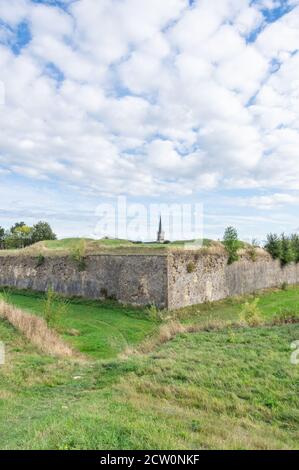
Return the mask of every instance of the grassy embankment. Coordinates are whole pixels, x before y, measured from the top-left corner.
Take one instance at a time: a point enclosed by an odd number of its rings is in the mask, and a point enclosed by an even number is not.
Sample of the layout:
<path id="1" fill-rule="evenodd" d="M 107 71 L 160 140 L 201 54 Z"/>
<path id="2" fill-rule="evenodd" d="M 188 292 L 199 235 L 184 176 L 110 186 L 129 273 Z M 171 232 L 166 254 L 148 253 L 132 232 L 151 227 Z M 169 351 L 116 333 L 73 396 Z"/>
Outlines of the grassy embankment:
<path id="1" fill-rule="evenodd" d="M 203 325 L 212 318 L 221 321 L 222 330 L 178 335 L 171 341 L 157 347 L 150 354 L 134 355 L 122 360 L 118 354 L 128 346 L 137 346 L 149 336 L 157 334 L 160 324 L 142 310 L 125 308 L 112 303 L 82 302 L 70 303 L 66 313 L 55 327 L 66 342 L 85 354 L 86 363 L 68 359 L 57 359 L 40 353 L 6 322 L 0 321 L 0 339 L 7 345 L 7 360 L 5 366 L 0 366 L 0 448 L 76 449 L 185 448 L 299 448 L 299 366 L 290 365 L 291 342 L 299 339 L 299 324 L 235 329 L 224 324 L 238 320 L 246 297 L 200 306 L 187 308 L 175 313 L 183 324 Z M 261 315 L 267 324 L 280 311 L 299 314 L 299 287 L 286 290 L 269 291 L 259 295 Z M 42 298 L 35 295 L 21 295 L 13 293 L 10 299 L 17 307 L 40 314 Z M 69 329 L 77 329 L 77 336 L 68 335 Z"/>
<path id="2" fill-rule="evenodd" d="M 62 255 L 68 255 L 70 254 L 84 243 L 84 251 L 86 255 L 106 253 L 119 254 L 167 254 L 169 251 L 182 249 L 187 241 L 176 241 L 169 243 L 162 244 L 158 243 L 142 243 L 132 242 L 128 240 L 114 239 L 104 239 L 96 240 L 84 238 L 65 238 L 67 239 L 39 242 L 23 249 L 18 249 L 0 250 L 0 256 L 15 255 L 28 255 L 37 256 L 40 254 L 49 256 Z M 204 238 L 202 246 L 206 248 L 213 247 L 220 247 L 222 244 Z"/>

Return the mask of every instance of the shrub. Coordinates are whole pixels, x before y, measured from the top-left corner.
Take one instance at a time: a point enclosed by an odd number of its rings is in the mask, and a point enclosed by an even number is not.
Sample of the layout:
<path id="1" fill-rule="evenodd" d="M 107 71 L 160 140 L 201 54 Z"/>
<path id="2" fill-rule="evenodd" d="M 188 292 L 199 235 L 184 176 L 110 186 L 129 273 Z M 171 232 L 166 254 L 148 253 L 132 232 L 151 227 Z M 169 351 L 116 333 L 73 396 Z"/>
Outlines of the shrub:
<path id="1" fill-rule="evenodd" d="M 247 324 L 251 326 L 257 326 L 262 323 L 262 315 L 261 311 L 258 306 L 259 300 L 259 298 L 255 298 L 253 302 L 247 302 L 242 306 L 241 315 L 241 320 Z"/>
<path id="2" fill-rule="evenodd" d="M 42 266 L 45 262 L 45 256 L 41 254 L 39 254 L 37 258 L 36 268 L 37 267 L 38 267 Z"/>
<path id="3" fill-rule="evenodd" d="M 223 243 L 225 247 L 228 254 L 228 264 L 231 264 L 239 259 L 238 252 L 239 247 L 240 249 L 240 242 L 238 238 L 238 234 L 236 229 L 230 226 L 231 227 L 227 227 L 224 234 Z"/>
<path id="4" fill-rule="evenodd" d="M 257 249 L 259 246 L 259 244 L 257 240 L 255 239 L 253 239 L 251 245 L 249 246 L 247 251 L 250 258 L 254 263 L 257 259 Z"/>
<path id="5" fill-rule="evenodd" d="M 43 304 L 43 316 L 45 320 L 49 326 L 57 326 L 61 317 L 67 313 L 68 305 L 68 301 L 58 296 L 51 287 L 47 292 Z"/>
<path id="6" fill-rule="evenodd" d="M 86 263 L 84 258 L 86 254 L 86 242 L 83 238 L 78 244 L 76 247 L 71 250 L 71 258 L 77 265 L 79 271 L 81 272 L 86 270 Z"/>
<path id="7" fill-rule="evenodd" d="M 146 310 L 146 312 L 150 319 L 155 321 L 160 322 L 164 320 L 164 313 L 163 311 L 158 309 L 155 304 L 151 304 Z"/>
<path id="8" fill-rule="evenodd" d="M 196 270 L 196 266 L 194 262 L 189 262 L 187 265 L 187 271 L 188 273 L 192 273 Z"/>
<path id="9" fill-rule="evenodd" d="M 251 260 L 251 261 L 255 262 L 257 260 L 257 256 L 256 247 L 254 246 L 250 246 L 247 251 L 249 256 Z"/>

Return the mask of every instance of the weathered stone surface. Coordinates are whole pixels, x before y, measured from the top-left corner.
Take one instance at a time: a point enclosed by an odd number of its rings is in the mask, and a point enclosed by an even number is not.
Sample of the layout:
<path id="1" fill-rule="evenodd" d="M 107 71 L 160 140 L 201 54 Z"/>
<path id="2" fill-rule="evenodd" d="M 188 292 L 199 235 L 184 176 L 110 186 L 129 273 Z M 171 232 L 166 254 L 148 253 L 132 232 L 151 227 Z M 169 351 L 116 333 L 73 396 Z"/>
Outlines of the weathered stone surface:
<path id="1" fill-rule="evenodd" d="M 279 287 L 284 283 L 291 284 L 299 284 L 299 264 L 291 264 L 282 269 L 278 261 L 273 261 L 266 253 L 254 262 L 244 255 L 239 261 L 228 267 L 226 254 L 217 254 L 186 252 L 174 252 L 167 256 L 153 255 L 95 255 L 86 257 L 86 270 L 79 273 L 78 266 L 68 257 L 46 257 L 44 263 L 39 267 L 37 257 L 27 256 L 0 256 L 0 286 L 14 287 L 20 289 L 31 289 L 37 291 L 45 291 L 51 287 L 57 292 L 69 296 L 80 296 L 93 299 L 113 298 L 123 303 L 139 305 L 154 304 L 161 308 L 167 307 L 173 309 L 189 305 L 218 300 L 231 296 L 255 292 L 262 288 Z"/>
<path id="2" fill-rule="evenodd" d="M 93 299 L 113 298 L 123 303 L 142 305 L 147 305 L 153 303 L 161 307 L 167 307 L 167 258 L 163 256 L 152 256 L 132 255 L 128 256 L 98 255 L 86 257 L 86 270 L 80 273 L 77 266 L 69 257 L 46 257 L 44 262 L 41 266 L 37 266 L 37 258 L 33 257 L 18 256 L 0 257 L 0 285 L 22 289 L 31 289 L 37 291 L 45 291 L 51 287 L 57 292 L 69 296 L 80 296 Z"/>
<path id="3" fill-rule="evenodd" d="M 218 254 L 203 254 L 199 256 L 188 252 L 184 253 L 171 255 L 168 262 L 168 308 L 178 308 L 190 305 L 219 300 L 232 296 L 240 295 L 254 292 L 264 288 L 279 287 L 284 283 L 291 284 L 295 284 L 299 283 L 299 264 L 291 264 L 282 268 L 279 261 L 273 261 L 270 256 L 266 255 L 260 257 L 254 262 L 244 256 L 238 262 L 228 265 L 226 256 Z M 187 266 L 191 261 L 195 268 L 192 273 L 188 273 Z"/>

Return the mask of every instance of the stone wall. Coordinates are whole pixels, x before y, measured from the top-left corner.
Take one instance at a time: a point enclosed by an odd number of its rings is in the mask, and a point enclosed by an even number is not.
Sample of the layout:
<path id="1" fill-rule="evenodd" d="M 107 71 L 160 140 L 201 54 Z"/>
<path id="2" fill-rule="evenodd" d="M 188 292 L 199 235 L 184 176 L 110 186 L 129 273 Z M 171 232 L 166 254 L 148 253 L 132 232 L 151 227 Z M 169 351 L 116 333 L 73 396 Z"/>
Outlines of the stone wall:
<path id="1" fill-rule="evenodd" d="M 168 308 L 176 308 L 212 301 L 220 300 L 227 297 L 251 293 L 265 288 L 280 287 L 283 283 L 292 284 L 299 284 L 299 264 L 291 264 L 282 268 L 279 261 L 274 261 L 270 256 L 265 253 L 254 261 L 244 255 L 239 261 L 229 265 L 227 263 L 227 256 L 224 254 L 210 254 L 204 253 L 200 255 L 188 252 L 169 256 L 168 265 Z"/>
<path id="2" fill-rule="evenodd" d="M 229 266 L 224 252 L 212 254 L 204 251 L 200 253 L 188 252 L 175 252 L 167 256 L 150 254 L 144 255 L 95 255 L 86 257 L 86 271 L 80 272 L 77 265 L 69 257 L 57 256 L 46 257 L 42 265 L 38 267 L 38 258 L 30 256 L 0 256 L 0 286 L 14 287 L 20 289 L 31 289 L 37 291 L 45 291 L 51 286 L 56 292 L 69 296 L 80 296 L 93 299 L 113 298 L 125 304 L 142 305 L 154 304 L 161 308 L 167 307 L 173 309 L 189 305 L 218 300 L 231 296 L 255 292 L 262 288 L 279 287 L 284 283 L 291 284 L 299 284 L 299 265 L 291 264 L 282 269 L 278 260 L 274 261 L 265 253 L 258 256 L 255 262 L 243 255 L 239 261 Z"/>
<path id="3" fill-rule="evenodd" d="M 51 287 L 57 292 L 67 296 L 80 296 L 93 299 L 113 298 L 123 303 L 142 305 L 155 304 L 160 307 L 167 307 L 167 258 L 163 256 L 131 255 L 127 256 L 121 255 L 99 255 L 86 257 L 86 268 L 85 272 L 79 272 L 78 267 L 69 257 L 46 257 L 44 263 L 38 267 L 38 257 L 22 256 L 8 256 L 4 258 L 3 254 L 0 258 L 0 286 L 14 287 L 20 289 L 30 289 L 43 292 Z"/>

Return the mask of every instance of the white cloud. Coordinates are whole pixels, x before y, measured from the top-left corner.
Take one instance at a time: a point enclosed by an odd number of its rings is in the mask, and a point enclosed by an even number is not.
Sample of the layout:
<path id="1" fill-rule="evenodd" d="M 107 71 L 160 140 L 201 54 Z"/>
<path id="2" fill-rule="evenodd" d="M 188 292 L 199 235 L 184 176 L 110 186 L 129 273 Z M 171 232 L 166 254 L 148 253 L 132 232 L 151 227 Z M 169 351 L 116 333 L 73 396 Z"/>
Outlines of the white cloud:
<path id="1" fill-rule="evenodd" d="M 299 37 L 299 7 L 296 8 L 275 22 L 267 26 L 259 36 L 256 42 L 256 46 L 268 59 L 277 58 L 283 58 L 286 52 L 292 52 L 298 49 Z"/>
<path id="2" fill-rule="evenodd" d="M 299 195 L 295 195 L 283 193 L 275 193 L 270 195 L 254 196 L 254 197 L 239 199 L 234 202 L 242 206 L 251 207 L 261 210 L 271 210 L 278 207 L 282 207 L 286 205 L 291 205 L 299 203 Z"/>
<path id="3" fill-rule="evenodd" d="M 249 8 L 244 8 L 237 17 L 235 21 L 236 29 L 243 35 L 247 35 L 254 31 L 261 26 L 264 20 L 262 13 L 256 8 L 252 6 L 248 7 Z"/>
<path id="4" fill-rule="evenodd" d="M 7 23 L 12 26 L 16 25 L 20 22 L 29 14 L 30 10 L 29 0 L 10 0 L 9 2 L 5 1 L 0 1 L 0 16 L 1 20 Z"/>
<path id="5" fill-rule="evenodd" d="M 299 53 L 299 7 L 268 25 L 262 13 L 262 7 L 274 8 L 276 2 L 253 4 L 247 0 L 200 0 L 190 7 L 187 0 L 156 0 L 145 2 L 137 0 L 79 0 L 70 4 L 68 12 L 53 6 L 20 1 L 0 2 L 0 17 L 14 29 L 20 21 L 27 20 L 32 36 L 31 42 L 17 55 L 6 45 L 0 45 L 0 80 L 5 84 L 5 103 L 0 108 L 0 165 L 4 170 L 34 179 L 61 180 L 74 185 L 82 191 L 106 195 L 125 193 L 138 196 L 156 194 L 196 194 L 199 189 L 224 188 L 266 188 L 283 193 L 289 188 L 298 189 L 299 173 L 297 166 L 299 137 Z M 247 40 L 261 25 L 264 29 L 254 42 Z"/>

